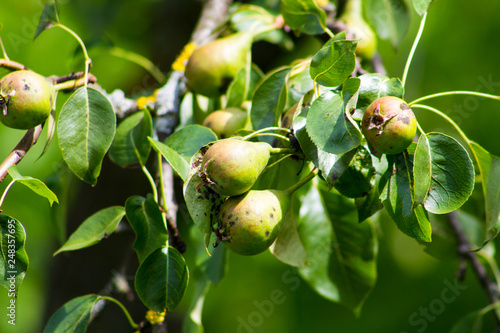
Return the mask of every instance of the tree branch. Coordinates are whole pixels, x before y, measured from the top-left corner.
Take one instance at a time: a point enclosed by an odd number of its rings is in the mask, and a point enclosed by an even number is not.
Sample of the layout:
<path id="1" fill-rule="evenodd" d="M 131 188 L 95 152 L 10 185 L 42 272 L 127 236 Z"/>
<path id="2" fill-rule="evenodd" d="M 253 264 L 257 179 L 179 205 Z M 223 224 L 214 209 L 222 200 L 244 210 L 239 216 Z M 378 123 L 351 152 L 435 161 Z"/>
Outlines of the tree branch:
<path id="1" fill-rule="evenodd" d="M 158 139 L 162 141 L 173 132 L 179 121 L 179 113 L 181 101 L 186 91 L 184 73 L 179 71 L 172 71 L 166 84 L 158 90 L 155 105 L 157 119 L 155 129 Z M 225 22 L 232 0 L 209 0 L 205 4 L 197 24 L 192 34 L 190 42 L 198 44 L 206 43 L 217 36 L 213 32 Z M 172 172 L 170 165 L 164 160 L 162 166 L 164 175 L 164 182 L 163 187 L 165 191 L 166 204 L 169 210 L 167 217 L 167 225 L 170 237 L 171 245 L 181 253 L 185 252 L 186 246 L 178 232 L 176 220 L 177 206 L 173 196 L 174 176 L 169 176 Z"/>
<path id="2" fill-rule="evenodd" d="M 4 180 L 8 173 L 8 168 L 13 165 L 17 165 L 19 163 L 29 150 L 37 141 L 42 131 L 42 124 L 32 129 L 28 130 L 24 136 L 3 162 L 0 165 L 0 183 Z"/>
<path id="3" fill-rule="evenodd" d="M 468 261 L 479 281 L 482 287 L 486 293 L 489 300 L 492 304 L 497 302 L 499 296 L 498 285 L 490 279 L 485 268 L 481 262 L 480 262 L 476 253 L 471 251 L 471 248 L 464 231 L 458 220 L 457 215 L 454 212 L 447 214 L 450 225 L 456 236 L 458 244 L 457 249 L 459 255 L 463 261 Z M 497 326 L 500 329 L 500 319 L 496 310 L 494 313 Z M 463 274 L 461 274 L 461 275 L 463 279 Z"/>
<path id="4" fill-rule="evenodd" d="M 0 67 L 4 67 L 10 70 L 16 71 L 17 70 L 24 70 L 28 69 L 26 66 L 20 63 L 7 59 L 0 59 Z"/>

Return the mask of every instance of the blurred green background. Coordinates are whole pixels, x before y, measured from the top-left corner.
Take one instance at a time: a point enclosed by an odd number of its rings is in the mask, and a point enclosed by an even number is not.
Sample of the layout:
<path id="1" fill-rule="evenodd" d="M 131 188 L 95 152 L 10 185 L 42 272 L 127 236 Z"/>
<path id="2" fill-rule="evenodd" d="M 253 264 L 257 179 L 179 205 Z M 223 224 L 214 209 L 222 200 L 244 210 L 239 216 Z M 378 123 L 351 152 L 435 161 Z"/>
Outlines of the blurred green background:
<path id="1" fill-rule="evenodd" d="M 458 261 L 438 261 L 425 253 L 422 246 L 396 230 L 393 222 L 383 219 L 379 223 L 380 243 L 377 284 L 358 318 L 345 308 L 321 298 L 303 281 L 298 279 L 294 269 L 281 263 L 268 253 L 249 258 L 231 255 L 229 272 L 220 284 L 208 293 L 203 318 L 206 332 L 391 332 L 395 333 L 430 332 L 447 332 L 453 324 L 467 314 L 486 305 L 487 299 L 472 271 L 467 270 L 465 286 L 453 302 L 437 307 L 448 282 L 453 284 Z M 46 180 L 50 185 L 62 181 L 69 184 L 69 192 L 59 194 L 61 200 L 71 204 L 66 212 L 63 206 L 50 208 L 46 202 L 19 185 L 12 188 L 2 208 L 6 214 L 17 217 L 24 225 L 27 233 L 27 251 L 30 258 L 30 267 L 19 294 L 16 327 L 7 324 L 7 291 L 0 290 L 0 332 L 41 332 L 50 315 L 72 297 L 102 291 L 114 272 L 120 268 L 124 257 L 132 258 L 127 273 L 134 274 L 135 257 L 123 252 L 130 251 L 134 236 L 130 230 L 119 233 L 88 249 L 52 257 L 52 253 L 60 246 L 60 217 L 68 216 L 68 234 L 94 212 L 110 205 L 123 205 L 129 195 L 145 195 L 148 190 L 146 181 L 138 170 L 119 170 L 106 159 L 98 186 L 93 188 L 74 179 L 62 165 L 56 141 L 40 160 L 46 133 L 19 166 L 20 173 Z M 408 76 L 406 101 L 432 93 L 450 90 L 472 90 L 500 95 L 500 70 L 498 66 L 500 19 L 500 1 L 437 0 L 431 8 L 426 27 Z M 165 72 L 187 41 L 198 17 L 202 2 L 198 0 L 58 0 L 61 21 L 89 41 L 106 34 L 116 45 L 148 57 Z M 0 34 L 9 57 L 44 75 L 63 75 L 82 70 L 83 66 L 73 58 L 77 42 L 59 28 L 46 31 L 33 43 L 33 36 L 43 5 L 37 0 L 3 0 L 0 11 Z M 500 121 L 500 103 L 478 98 L 457 96 L 433 100 L 430 104 L 448 114 L 460 124 L 467 135 L 492 153 L 500 156 L 498 125 Z M 92 71 L 101 86 L 109 92 L 120 88 L 129 94 L 158 87 L 150 75 L 137 66 L 102 52 L 91 54 L 94 66 Z M 379 48 L 390 76 L 401 76 L 408 53 L 419 25 L 419 17 L 413 14 L 411 30 L 397 51 L 381 40 Z M 318 44 L 305 37 L 298 40 L 299 47 L 289 53 L 268 45 L 255 45 L 255 62 L 265 70 L 289 60 L 297 53 L 302 55 L 315 52 L 304 47 Z M 88 332 L 131 332 L 125 318 L 117 307 L 110 303 L 89 328 Z M 442 130 L 457 137 L 451 128 L 429 112 L 416 110 L 417 117 L 425 131 Z M 6 156 L 24 133 L 0 126 L 0 156 Z M 178 309 L 168 315 L 169 332 L 180 332 L 182 320 L 193 292 L 192 283 L 185 298 Z M 124 300 L 136 321 L 142 320 L 146 309 L 137 303 Z M 259 310 L 260 305 L 268 304 L 276 290 L 282 293 L 279 304 Z M 419 312 L 430 306 L 435 310 L 427 319 Z M 491 331 L 493 320 L 487 315 L 484 332 Z M 189 238 L 189 228 L 180 220 L 183 237 Z M 193 251 L 188 251 L 185 258 L 192 263 Z M 59 109 L 67 96 L 59 96 Z M 0 194 L 7 185 L 6 181 L 0 184 Z"/>

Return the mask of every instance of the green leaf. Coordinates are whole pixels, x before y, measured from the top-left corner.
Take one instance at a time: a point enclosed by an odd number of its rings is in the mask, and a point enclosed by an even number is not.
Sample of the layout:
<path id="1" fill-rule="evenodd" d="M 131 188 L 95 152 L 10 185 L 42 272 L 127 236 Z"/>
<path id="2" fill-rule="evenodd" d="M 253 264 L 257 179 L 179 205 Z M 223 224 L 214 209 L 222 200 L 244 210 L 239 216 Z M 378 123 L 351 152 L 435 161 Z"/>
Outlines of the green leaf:
<path id="1" fill-rule="evenodd" d="M 82 296 L 73 299 L 67 302 L 52 315 L 44 330 L 44 333 L 64 333 L 68 332 L 77 333 L 85 333 L 89 324 L 92 310 L 98 301 L 102 299 L 102 297 L 94 294 Z"/>
<path id="2" fill-rule="evenodd" d="M 357 223 L 357 213 L 353 201 L 333 191 L 329 191 L 325 186 L 320 186 L 320 190 L 312 184 L 308 184 L 297 192 L 298 199 L 302 204 L 299 214 L 298 223 L 298 231 L 308 255 L 307 265 L 299 268 L 300 274 L 320 295 L 332 301 L 340 303 L 352 309 L 355 313 L 359 313 L 361 306 L 372 289 L 376 280 L 376 262 L 377 244 L 374 227 L 369 221 L 362 224 Z"/>
<path id="3" fill-rule="evenodd" d="M 200 178 L 200 166 L 202 158 L 202 153 L 208 149 L 209 145 L 205 146 L 192 157 L 191 164 L 191 170 L 184 184 L 183 188 L 184 198 L 190 215 L 194 223 L 203 235 L 210 235 L 212 232 L 212 227 L 218 220 L 218 215 L 219 209 L 225 199 L 205 184 L 207 183 Z"/>
<path id="4" fill-rule="evenodd" d="M 264 8 L 260 6 L 248 4 L 238 4 L 240 5 L 233 4 L 237 9 L 231 14 L 230 21 L 232 25 L 235 30 L 240 32 L 245 31 L 255 32 L 267 28 L 273 28 L 275 21 L 275 16 L 273 15 Z"/>
<path id="5" fill-rule="evenodd" d="M 175 309 L 182 299 L 185 293 L 189 278 L 188 268 L 182 255 L 174 248 L 169 246 L 157 249 L 149 255 L 145 259 L 138 268 L 135 278 L 135 288 L 140 299 L 148 308 L 156 312 L 171 311 Z"/>
<path id="6" fill-rule="evenodd" d="M 209 143 L 217 140 L 217 137 L 215 133 L 207 127 L 199 125 L 188 125 L 173 133 L 162 142 L 174 150 L 189 163 L 194 154 L 202 147 Z"/>
<path id="7" fill-rule="evenodd" d="M 44 125 L 44 128 L 47 128 L 47 138 L 46 138 L 44 147 L 37 160 L 38 161 L 48 150 L 56 132 L 56 112 L 55 107 L 54 105 Z M 54 101 L 58 100 L 57 99 L 57 92 L 56 92 L 53 97 Z"/>
<path id="8" fill-rule="evenodd" d="M 301 240 L 307 253 L 307 261 L 305 267 L 299 267 L 299 273 L 308 284 L 319 294 L 327 299 L 337 302 L 339 299 L 339 290 L 330 279 L 328 269 L 329 263 L 329 259 L 333 250 L 331 247 L 333 240 L 333 228 L 326 209 L 323 203 L 319 192 L 313 181 L 300 188 L 295 194 L 295 200 L 301 204 L 297 217 L 298 232 Z"/>
<path id="9" fill-rule="evenodd" d="M 194 290 L 194 295 L 189 308 L 186 312 L 187 314 L 184 319 L 182 333 L 203 333 L 202 314 L 205 297 L 210 288 L 210 284 L 217 285 L 224 276 L 228 268 L 228 249 L 224 246 L 216 247 L 210 257 L 206 251 L 205 246 L 201 246 L 203 243 L 203 236 L 198 230 L 193 228 L 191 231 L 191 236 L 193 239 L 193 244 L 196 244 L 196 266 L 190 278 L 195 285 Z"/>
<path id="10" fill-rule="evenodd" d="M 364 74 L 359 77 L 360 81 L 359 95 L 358 99 L 357 108 L 362 110 L 364 112 L 369 105 L 378 98 L 386 96 L 394 96 L 400 98 L 402 98 L 404 94 L 404 89 L 401 82 L 398 78 L 390 78 L 381 74 L 375 73 L 373 74 Z"/>
<path id="11" fill-rule="evenodd" d="M 426 135 L 422 134 L 419 139 L 414 155 L 414 164 L 413 168 L 414 180 L 414 207 L 423 204 L 427 197 L 431 184 L 432 169 L 431 162 L 431 154 L 430 150 L 429 141 Z"/>
<path id="12" fill-rule="evenodd" d="M 235 77 L 229 86 L 226 94 L 227 98 L 226 108 L 233 107 L 241 108 L 243 103 L 243 102 L 251 100 L 255 90 L 258 84 L 264 76 L 261 70 L 254 64 L 248 63 L 247 65 L 240 69 Z"/>
<path id="13" fill-rule="evenodd" d="M 424 205 L 425 209 L 430 212 L 436 214 L 444 214 L 455 210 L 461 207 L 469 198 L 474 188 L 475 177 L 473 164 L 467 152 L 460 143 L 451 137 L 440 133 L 429 133 L 427 135 L 429 142 L 432 166 L 432 175 L 430 191 Z"/>
<path id="14" fill-rule="evenodd" d="M 322 34 L 326 28 L 326 13 L 318 6 L 314 0 L 282 0 L 281 5 L 281 13 L 287 26 L 294 30 L 298 30 L 307 34 Z"/>
<path id="15" fill-rule="evenodd" d="M 332 154 L 343 154 L 357 147 L 361 143 L 362 135 L 358 128 L 348 118 L 345 111 L 345 106 L 342 97 L 338 94 L 331 91 L 326 91 L 317 99 L 313 103 L 308 111 L 306 129 L 312 140 L 320 149 Z"/>
<path id="16" fill-rule="evenodd" d="M 129 116 L 122 121 L 117 128 L 115 137 L 109 151 L 109 156 L 112 161 L 121 167 L 131 167 L 139 165 L 145 165 L 148 159 L 151 149 L 151 145 L 148 140 L 148 136 L 151 136 L 153 132 L 151 115 L 147 109 L 145 109 Z"/>
<path id="17" fill-rule="evenodd" d="M 287 103 L 285 108 L 288 110 L 289 109 L 296 104 L 299 103 L 303 96 L 314 89 L 314 82 L 311 78 L 309 71 L 310 65 L 307 63 L 302 63 L 295 66 L 294 67 L 289 76 L 287 82 L 288 90 Z"/>
<path id="18" fill-rule="evenodd" d="M 385 40 L 389 40 L 394 47 L 397 47 L 406 34 L 409 27 L 410 19 L 410 15 L 407 1 L 403 0 L 367 0 L 365 4 L 365 11 L 368 16 L 369 23 L 374 27 L 376 32 L 379 37 Z"/>
<path id="19" fill-rule="evenodd" d="M 310 77 L 319 84 L 328 87 L 335 87 L 343 83 L 352 73 L 355 67 L 355 57 L 354 52 L 357 44 L 357 40 L 334 40 L 327 43 L 327 45 L 318 51 L 311 60 L 310 69 Z"/>
<path id="20" fill-rule="evenodd" d="M 491 154 L 475 142 L 468 142 L 476 158 L 480 173 L 482 188 L 485 200 L 486 226 L 486 236 L 485 243 L 495 238 L 498 234 L 500 230 L 499 211 L 500 213 L 500 157 Z"/>
<path id="21" fill-rule="evenodd" d="M 177 173 L 181 177 L 184 182 L 188 176 L 190 168 L 188 162 L 176 151 L 167 145 L 153 139 L 149 138 L 153 148 L 163 156 Z"/>
<path id="22" fill-rule="evenodd" d="M 427 12 L 430 6 L 435 0 L 413 0 L 413 6 L 417 13 L 421 16 Z"/>
<path id="23" fill-rule="evenodd" d="M 372 181 L 373 185 L 370 191 L 366 196 L 359 198 L 355 198 L 355 205 L 358 211 L 358 222 L 362 222 L 383 208 L 382 200 L 381 202 L 380 197 L 380 190 L 379 190 L 381 182 L 385 182 L 384 175 L 386 173 L 388 165 L 386 158 L 379 158 L 371 154 L 372 161 L 372 165 L 375 170 L 375 175 Z"/>
<path id="24" fill-rule="evenodd" d="M 338 180 L 333 183 L 335 189 L 348 198 L 359 198 L 368 195 L 372 188 L 372 180 L 375 174 L 375 169 L 372 165 L 372 155 L 365 147 L 360 146 L 353 151 L 349 153 L 352 156 L 348 167 L 342 174 Z M 343 156 L 347 156 L 347 153 Z"/>
<path id="25" fill-rule="evenodd" d="M 108 237 L 114 231 L 125 214 L 125 210 L 124 207 L 118 206 L 113 206 L 101 210 L 86 219 L 68 239 L 59 250 L 54 253 L 54 256 L 61 252 L 68 251 L 72 251 L 92 246 L 104 238 Z"/>
<path id="26" fill-rule="evenodd" d="M 58 13 L 55 0 L 49 0 L 46 4 L 40 17 L 36 31 L 34 36 L 34 40 L 44 31 L 49 29 L 60 23 L 59 22 Z"/>
<path id="27" fill-rule="evenodd" d="M 202 314 L 205 297 L 209 290 L 210 285 L 208 279 L 200 279 L 195 282 L 194 293 L 193 299 L 188 310 L 183 322 L 182 329 L 182 333 L 203 333 L 204 329 L 202 323 Z"/>
<path id="28" fill-rule="evenodd" d="M 133 196 L 127 199 L 125 206 L 126 216 L 130 223 L 136 234 L 136 239 L 133 246 L 139 258 L 139 262 L 143 262 L 147 256 L 158 248 L 166 245 L 168 238 L 168 232 L 158 205 L 151 194 L 148 194 L 147 199 L 140 196 Z"/>
<path id="29" fill-rule="evenodd" d="M 82 87 L 70 96 L 62 108 L 59 117 L 57 127 L 57 131 L 59 139 L 59 143 L 63 157 L 68 166 L 78 178 L 93 185 L 97 184 L 97 178 L 100 172 L 103 159 L 112 142 L 116 128 L 116 118 L 111 104 L 107 98 L 100 92 L 92 88 L 88 88 Z"/>
<path id="30" fill-rule="evenodd" d="M 309 107 L 306 107 L 301 110 L 297 110 L 298 114 L 295 117 L 293 126 L 296 137 L 306 157 L 313 162 L 315 166 L 319 168 L 324 179 L 332 186 L 348 167 L 354 154 L 349 152 L 345 154 L 333 154 L 325 151 L 313 143 L 306 129 Z M 302 105 L 308 105 L 311 103 L 314 92 L 312 91 L 305 94 L 304 97 L 299 104 L 299 108 L 302 108 Z"/>
<path id="31" fill-rule="evenodd" d="M 0 213 L 0 284 L 11 292 L 11 283 L 15 284 L 14 291 L 16 296 L 26 274 L 29 264 L 29 260 L 25 249 L 26 233 L 24 227 L 19 221 L 12 217 Z"/>
<path id="32" fill-rule="evenodd" d="M 307 257 L 306 251 L 300 239 L 297 229 L 293 208 L 293 200 L 291 206 L 288 210 L 283 222 L 281 229 L 275 241 L 271 247 L 271 252 L 276 258 L 289 265 L 300 267 L 305 265 Z"/>
<path id="33" fill-rule="evenodd" d="M 377 275 L 376 271 L 377 241 L 375 229 L 370 221 L 358 224 L 357 209 L 352 201 L 337 193 L 330 191 L 325 187 L 321 187 L 320 192 L 324 202 L 333 228 L 332 251 L 329 262 L 329 275 L 334 284 L 338 287 L 340 302 L 350 308 L 358 315 L 362 305 L 375 285 Z"/>
<path id="34" fill-rule="evenodd" d="M 411 179 L 411 172 L 412 168 L 410 158 L 402 154 L 396 155 L 386 155 L 389 163 L 389 166 L 384 176 L 385 180 L 381 181 L 380 187 L 386 185 L 382 192 L 379 188 L 384 206 L 388 214 L 402 232 L 411 237 L 426 242 L 431 242 L 431 225 L 425 214 L 423 207 L 419 206 L 414 209 L 412 194 Z M 395 175 L 392 175 L 394 169 Z"/>
<path id="35" fill-rule="evenodd" d="M 286 83 L 288 75 L 291 70 L 289 67 L 279 69 L 273 72 L 266 77 L 257 88 L 253 96 L 252 105 L 250 116 L 253 129 L 257 130 L 268 127 L 276 126 L 281 115 L 283 113 L 287 97 L 287 88 Z"/>
<path id="36" fill-rule="evenodd" d="M 49 201 L 49 202 L 52 207 L 53 202 L 59 203 L 56 195 L 41 181 L 35 178 L 22 176 L 17 169 L 16 165 L 12 165 L 12 166 L 8 168 L 8 172 L 11 177 L 17 182 L 24 185 L 34 192 L 38 195 L 45 198 Z"/>

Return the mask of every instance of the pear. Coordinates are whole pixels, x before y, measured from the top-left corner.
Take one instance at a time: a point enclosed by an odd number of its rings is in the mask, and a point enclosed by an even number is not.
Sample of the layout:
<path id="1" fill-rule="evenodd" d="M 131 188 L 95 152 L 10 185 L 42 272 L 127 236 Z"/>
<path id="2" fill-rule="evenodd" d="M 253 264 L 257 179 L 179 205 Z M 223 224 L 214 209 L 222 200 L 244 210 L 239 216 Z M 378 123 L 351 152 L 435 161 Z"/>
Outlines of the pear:
<path id="1" fill-rule="evenodd" d="M 42 76 L 30 70 L 20 70 L 8 74 L 1 79 L 0 84 L 0 121 L 6 126 L 17 129 L 31 129 L 43 123 L 48 117 L 51 111 L 54 93 L 54 86 Z"/>
<path id="2" fill-rule="evenodd" d="M 281 127 L 290 129 L 293 123 L 296 113 L 297 113 L 298 103 L 297 103 L 291 107 L 282 115 L 281 123 Z"/>
<path id="3" fill-rule="evenodd" d="M 288 191 L 270 190 L 252 190 L 244 194 L 237 196 L 228 198 L 222 205 L 219 214 L 220 229 L 219 232 L 225 246 L 230 250 L 241 255 L 255 255 L 267 250 L 275 240 L 278 234 L 290 203 L 290 195 Z"/>
<path id="4" fill-rule="evenodd" d="M 205 153 L 202 160 L 201 171 L 210 186 L 221 195 L 232 196 L 239 195 L 247 191 L 251 188 L 265 168 L 268 162 L 272 148 L 268 143 L 260 142 L 250 142 L 232 138 L 218 141 L 209 148 Z"/>
<path id="5" fill-rule="evenodd" d="M 375 52 L 377 45 L 377 39 L 373 31 L 363 18 L 362 11 L 362 0 L 348 0 L 343 12 L 339 19 L 346 24 L 348 32 L 352 34 L 355 39 L 359 39 L 355 53 L 361 58 L 365 60 L 371 60 Z"/>
<path id="6" fill-rule="evenodd" d="M 238 72 L 247 62 L 249 56 L 253 38 L 251 34 L 246 32 L 240 32 L 210 42 L 195 49 L 190 57 L 186 66 L 185 73 L 190 88 L 197 93 L 210 97 L 216 97 L 224 93 L 228 85 Z"/>
<path id="7" fill-rule="evenodd" d="M 417 128 L 417 123 L 415 115 L 405 101 L 399 98 L 391 96 L 386 96 L 377 99 L 369 105 L 364 114 L 362 121 L 362 132 L 369 144 L 376 152 L 386 154 L 397 154 L 403 152 L 412 142 L 415 136 Z"/>
<path id="8" fill-rule="evenodd" d="M 215 111 L 208 116 L 203 123 L 203 125 L 209 128 L 221 139 L 227 138 L 236 132 L 241 129 L 250 129 L 250 125 L 248 113 L 238 108 L 227 108 L 227 109 Z"/>

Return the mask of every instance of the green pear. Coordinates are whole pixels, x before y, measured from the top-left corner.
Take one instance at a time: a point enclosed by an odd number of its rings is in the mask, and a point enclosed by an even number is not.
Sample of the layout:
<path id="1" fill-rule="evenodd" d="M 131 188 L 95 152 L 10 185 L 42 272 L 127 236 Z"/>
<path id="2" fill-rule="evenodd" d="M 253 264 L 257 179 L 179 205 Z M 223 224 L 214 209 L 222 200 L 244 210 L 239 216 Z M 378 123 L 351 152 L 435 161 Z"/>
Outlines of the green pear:
<path id="1" fill-rule="evenodd" d="M 232 138 L 218 141 L 209 148 L 205 153 L 202 160 L 201 171 L 210 186 L 221 195 L 232 196 L 239 195 L 247 191 L 251 188 L 265 168 L 268 162 L 272 148 L 268 143 L 260 142 L 250 142 Z"/>
<path id="2" fill-rule="evenodd" d="M 355 53 L 361 58 L 365 60 L 371 60 L 377 47 L 377 39 L 375 34 L 371 28 L 363 18 L 362 11 L 362 0 L 348 0 L 343 12 L 339 19 L 345 23 L 348 31 L 353 35 L 355 39 L 359 39 Z"/>
<path id="3" fill-rule="evenodd" d="M 288 191 L 270 190 L 253 190 L 241 195 L 229 198 L 222 204 L 219 215 L 219 219 L 221 227 L 219 231 L 223 242 L 226 247 L 232 251 L 241 255 L 255 255 L 267 250 L 275 240 L 278 234 L 290 203 L 290 195 Z"/>
<path id="4" fill-rule="evenodd" d="M 241 129 L 250 129 L 250 125 L 248 113 L 238 108 L 228 108 L 223 110 L 219 110 L 212 113 L 204 120 L 203 125 L 211 129 L 219 138 L 223 139 L 229 137 L 236 132 Z"/>
<path id="5" fill-rule="evenodd" d="M 190 57 L 186 66 L 185 73 L 190 88 L 195 92 L 210 97 L 216 97 L 221 95 L 226 89 L 228 85 L 242 67 L 244 67 L 250 54 L 253 37 L 250 33 L 244 32 L 240 32 L 210 42 L 195 49 Z"/>
<path id="6" fill-rule="evenodd" d="M 43 123 L 48 117 L 51 111 L 54 93 L 53 85 L 47 81 L 44 77 L 30 70 L 20 70 L 8 74 L 1 79 L 0 84 L 0 121 L 6 126 L 17 129 L 31 129 Z"/>

